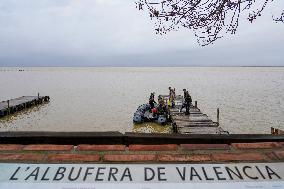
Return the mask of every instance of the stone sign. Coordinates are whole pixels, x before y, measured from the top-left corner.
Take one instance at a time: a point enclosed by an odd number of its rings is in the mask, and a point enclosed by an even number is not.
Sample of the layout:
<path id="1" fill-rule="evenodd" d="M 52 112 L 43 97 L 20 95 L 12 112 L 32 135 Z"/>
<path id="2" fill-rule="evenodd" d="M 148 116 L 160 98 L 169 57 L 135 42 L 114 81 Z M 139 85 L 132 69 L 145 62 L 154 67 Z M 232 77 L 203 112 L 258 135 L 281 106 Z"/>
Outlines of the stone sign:
<path id="1" fill-rule="evenodd" d="M 252 163 L 220 164 L 18 164 L 0 163 L 0 189 L 10 189 L 19 188 L 23 189 L 30 188 L 35 189 L 39 188 L 70 189 L 106 189 L 111 188 L 136 189 L 159 189 L 163 188 L 170 189 L 177 188 L 181 189 L 186 188 L 192 188 L 196 189 L 203 188 L 244 188 L 284 188 L 284 163 Z"/>

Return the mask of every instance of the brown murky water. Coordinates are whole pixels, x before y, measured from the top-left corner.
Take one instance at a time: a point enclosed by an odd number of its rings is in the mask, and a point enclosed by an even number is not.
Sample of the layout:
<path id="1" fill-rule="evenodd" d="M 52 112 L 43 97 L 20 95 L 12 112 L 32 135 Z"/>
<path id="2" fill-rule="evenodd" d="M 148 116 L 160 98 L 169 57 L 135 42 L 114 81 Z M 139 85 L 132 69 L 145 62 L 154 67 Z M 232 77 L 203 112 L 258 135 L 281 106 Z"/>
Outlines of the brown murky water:
<path id="1" fill-rule="evenodd" d="M 132 116 L 138 105 L 147 102 L 149 94 L 154 91 L 158 94 L 168 94 L 167 86 L 173 86 L 181 95 L 183 87 L 189 89 L 193 99 L 198 101 L 198 105 L 204 113 L 208 114 L 212 119 L 216 121 L 216 108 L 220 108 L 220 118 L 221 126 L 232 133 L 269 133 L 271 126 L 284 129 L 284 68 L 203 68 L 24 68 L 24 72 L 19 72 L 17 68 L 0 68 L 0 101 L 25 95 L 37 95 L 38 91 L 42 95 L 49 95 L 51 99 L 50 103 L 18 113 L 0 120 L 0 131 L 116 131 L 125 132 L 129 131 L 150 132 L 169 132 L 169 127 L 163 127 L 150 124 L 145 127 L 138 125 L 132 126 Z"/>

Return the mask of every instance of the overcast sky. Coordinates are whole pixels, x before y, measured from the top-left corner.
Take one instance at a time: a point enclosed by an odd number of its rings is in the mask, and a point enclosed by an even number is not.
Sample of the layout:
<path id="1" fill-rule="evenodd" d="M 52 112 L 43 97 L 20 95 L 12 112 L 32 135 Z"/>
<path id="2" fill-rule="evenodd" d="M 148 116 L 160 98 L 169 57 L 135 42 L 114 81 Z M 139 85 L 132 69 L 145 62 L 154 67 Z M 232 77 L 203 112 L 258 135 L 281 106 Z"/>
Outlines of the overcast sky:
<path id="1" fill-rule="evenodd" d="M 185 29 L 174 31 L 162 36 L 155 34 L 154 24 L 149 18 L 147 12 L 139 11 L 135 8 L 135 0 L 0 0 L 0 66 L 258 66 L 284 66 L 284 24 L 272 21 L 272 13 L 280 14 L 284 7 L 284 0 L 275 0 L 253 24 L 248 23 L 244 16 L 235 35 L 228 35 L 211 45 L 204 47 L 198 45 L 192 31 Z"/>

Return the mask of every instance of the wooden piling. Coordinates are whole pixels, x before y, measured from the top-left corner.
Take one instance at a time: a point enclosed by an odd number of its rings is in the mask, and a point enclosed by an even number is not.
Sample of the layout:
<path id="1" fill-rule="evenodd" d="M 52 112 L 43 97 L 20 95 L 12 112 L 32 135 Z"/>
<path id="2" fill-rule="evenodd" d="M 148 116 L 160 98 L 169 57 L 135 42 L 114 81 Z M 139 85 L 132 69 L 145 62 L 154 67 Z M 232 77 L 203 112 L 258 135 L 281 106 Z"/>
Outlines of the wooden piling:
<path id="1" fill-rule="evenodd" d="M 219 108 L 217 108 L 217 122 L 219 126 Z"/>

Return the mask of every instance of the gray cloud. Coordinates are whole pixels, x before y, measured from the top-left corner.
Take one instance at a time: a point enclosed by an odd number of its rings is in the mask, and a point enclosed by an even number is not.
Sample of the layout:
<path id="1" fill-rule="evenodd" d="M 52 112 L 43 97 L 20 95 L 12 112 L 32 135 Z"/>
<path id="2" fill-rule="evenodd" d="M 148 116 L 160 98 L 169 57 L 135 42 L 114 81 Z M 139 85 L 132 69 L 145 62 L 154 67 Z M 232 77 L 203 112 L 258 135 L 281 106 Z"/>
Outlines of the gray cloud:
<path id="1" fill-rule="evenodd" d="M 236 35 L 228 34 L 214 44 L 206 47 L 199 47 L 192 32 L 184 29 L 161 36 L 155 34 L 153 24 L 146 13 L 137 10 L 133 0 L 62 0 L 58 1 L 42 0 L 1 0 L 0 5 L 0 66 L 207 66 L 270 65 L 284 66 L 284 56 L 281 51 L 284 41 L 284 24 L 277 24 L 272 21 L 271 12 L 280 12 L 279 7 L 284 7 L 284 1 L 277 0 L 265 11 L 263 16 L 259 18 L 252 24 L 248 23 L 244 15 Z"/>

